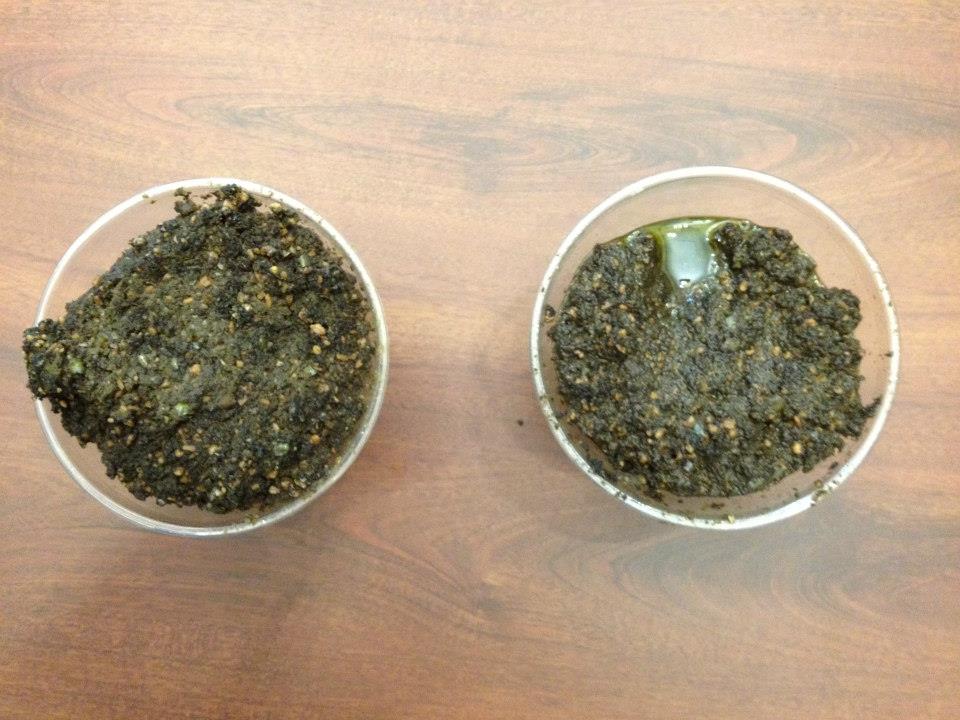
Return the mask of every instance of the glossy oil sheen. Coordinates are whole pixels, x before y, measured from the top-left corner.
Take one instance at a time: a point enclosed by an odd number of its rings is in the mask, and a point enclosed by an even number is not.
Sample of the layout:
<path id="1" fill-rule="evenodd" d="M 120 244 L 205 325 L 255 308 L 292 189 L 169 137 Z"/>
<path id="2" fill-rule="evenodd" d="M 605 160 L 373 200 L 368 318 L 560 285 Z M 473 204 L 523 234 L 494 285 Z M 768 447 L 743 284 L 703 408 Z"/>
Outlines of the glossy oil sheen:
<path id="1" fill-rule="evenodd" d="M 708 280 L 715 276 L 720 266 L 719 251 L 714 235 L 717 229 L 729 222 L 747 223 L 747 221 L 734 218 L 689 216 L 669 219 L 642 226 L 626 237 L 648 235 L 653 236 L 659 251 L 659 268 L 677 292 L 683 294 L 697 284 Z"/>

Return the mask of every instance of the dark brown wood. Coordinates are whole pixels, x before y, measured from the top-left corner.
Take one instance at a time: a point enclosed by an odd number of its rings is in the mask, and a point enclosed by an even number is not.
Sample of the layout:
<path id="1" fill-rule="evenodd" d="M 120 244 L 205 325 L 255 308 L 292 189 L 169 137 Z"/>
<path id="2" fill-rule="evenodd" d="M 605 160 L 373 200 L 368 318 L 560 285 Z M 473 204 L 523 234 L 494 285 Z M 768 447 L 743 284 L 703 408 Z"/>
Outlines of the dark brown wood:
<path id="1" fill-rule="evenodd" d="M 0 382 L 0 718 L 644 718 L 957 718 L 960 712 L 960 460 L 956 434 L 960 404 L 960 244 L 960 6 L 955 2 L 745 2 L 547 3 L 295 2 L 29 3 L 8 1 L 0 6 L 0 238 L 3 252 Z M 847 486 L 812 511 L 776 526 L 730 535 L 655 524 L 600 492 L 562 456 L 536 406 L 528 366 L 528 317 L 546 261 L 573 224 L 603 196 L 656 170 L 712 162 L 772 171 L 822 196 L 860 231 L 887 274 L 903 326 L 904 368 L 895 408 L 877 449 Z M 44 444 L 26 389 L 18 343 L 55 261 L 86 224 L 120 200 L 158 182 L 218 173 L 257 180 L 297 196 L 329 217 L 359 250 L 383 295 L 392 339 L 393 367 L 382 417 L 361 459 L 329 494 L 296 517 L 258 534 L 224 541 L 187 541 L 140 532 L 115 519 L 69 480 Z"/>

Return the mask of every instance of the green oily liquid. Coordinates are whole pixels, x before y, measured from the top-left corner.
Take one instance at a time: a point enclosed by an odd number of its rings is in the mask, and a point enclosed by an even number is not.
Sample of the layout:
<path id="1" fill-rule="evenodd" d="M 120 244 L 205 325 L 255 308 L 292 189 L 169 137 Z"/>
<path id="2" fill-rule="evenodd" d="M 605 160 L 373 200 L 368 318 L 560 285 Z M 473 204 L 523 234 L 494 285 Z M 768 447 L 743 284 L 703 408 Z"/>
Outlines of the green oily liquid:
<path id="1" fill-rule="evenodd" d="M 626 237 L 653 236 L 659 250 L 658 269 L 668 281 L 676 294 L 685 295 L 697 285 L 707 282 L 715 277 L 722 261 L 722 255 L 714 236 L 717 230 L 728 223 L 750 225 L 749 221 L 726 217 L 683 217 L 660 221 L 639 227 Z"/>

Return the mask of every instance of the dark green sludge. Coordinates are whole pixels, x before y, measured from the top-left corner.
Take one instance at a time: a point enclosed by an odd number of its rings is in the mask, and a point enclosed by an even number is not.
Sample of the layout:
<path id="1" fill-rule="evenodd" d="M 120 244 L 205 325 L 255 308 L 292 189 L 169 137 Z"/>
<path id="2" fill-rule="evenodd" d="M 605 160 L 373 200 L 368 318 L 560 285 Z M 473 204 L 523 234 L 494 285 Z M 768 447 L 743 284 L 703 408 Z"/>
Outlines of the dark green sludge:
<path id="1" fill-rule="evenodd" d="M 842 447 L 845 437 L 858 437 L 876 404 L 864 407 L 859 396 L 861 347 L 853 332 L 861 320 L 858 298 L 847 290 L 822 287 L 812 259 L 800 250 L 787 230 L 761 227 L 748 221 L 724 218 L 685 218 L 641 227 L 625 236 L 596 246 L 575 274 L 560 309 L 549 322 L 560 393 L 566 413 L 564 420 L 588 437 L 608 461 L 603 472 L 616 482 L 657 498 L 663 491 L 684 496 L 730 497 L 759 490 L 798 470 L 808 470 Z"/>
<path id="2" fill-rule="evenodd" d="M 98 446 L 109 475 L 118 477 L 137 498 L 155 497 L 158 504 L 194 505 L 216 513 L 263 508 L 297 497 L 328 474 L 365 412 L 372 380 L 375 351 L 370 304 L 362 286 L 314 231 L 301 224 L 298 215 L 275 203 L 266 209 L 237 186 L 226 186 L 201 199 L 180 190 L 176 217 L 131 241 L 131 246 L 89 291 L 68 305 L 63 321 L 45 320 L 23 334 L 30 390 L 39 398 L 48 398 L 69 434 Z"/>

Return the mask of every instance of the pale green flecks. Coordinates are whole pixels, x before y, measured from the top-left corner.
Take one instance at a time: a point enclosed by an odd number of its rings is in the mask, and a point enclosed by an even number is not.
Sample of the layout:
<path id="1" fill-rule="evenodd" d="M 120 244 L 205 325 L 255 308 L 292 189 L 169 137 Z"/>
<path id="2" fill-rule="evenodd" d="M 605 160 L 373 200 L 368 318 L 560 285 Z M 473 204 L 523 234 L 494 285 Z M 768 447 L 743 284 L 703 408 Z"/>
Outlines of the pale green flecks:
<path id="1" fill-rule="evenodd" d="M 187 403 L 183 402 L 178 402 L 173 407 L 173 412 L 174 416 L 179 418 L 183 418 L 189 415 L 192 409 L 191 405 Z"/>

